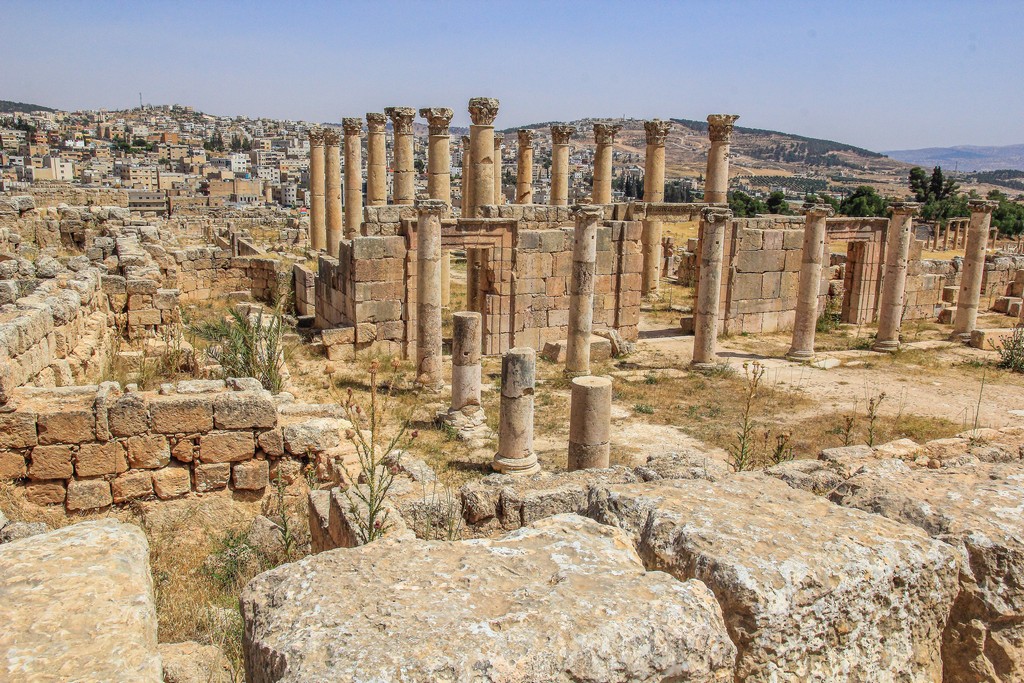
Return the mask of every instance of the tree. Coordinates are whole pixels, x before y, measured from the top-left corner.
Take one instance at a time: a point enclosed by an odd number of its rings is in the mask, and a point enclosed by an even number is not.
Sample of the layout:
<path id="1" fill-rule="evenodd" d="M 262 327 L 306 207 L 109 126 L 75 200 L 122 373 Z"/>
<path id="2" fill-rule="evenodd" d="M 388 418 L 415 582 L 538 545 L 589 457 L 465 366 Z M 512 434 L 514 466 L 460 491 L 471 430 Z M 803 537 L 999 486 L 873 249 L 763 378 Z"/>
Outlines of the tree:
<path id="1" fill-rule="evenodd" d="M 853 217 L 878 217 L 886 215 L 888 204 L 887 200 L 880 196 L 871 186 L 858 186 L 851 195 L 843 199 L 839 207 L 840 213 Z"/>
<path id="2" fill-rule="evenodd" d="M 831 196 L 825 195 L 820 195 L 813 193 L 808 193 L 805 197 L 805 202 L 810 203 L 828 204 L 833 207 L 838 214 L 839 212 L 840 202 Z"/>
<path id="3" fill-rule="evenodd" d="M 999 206 L 992 213 L 992 225 L 997 228 L 1002 235 L 1020 235 L 1024 230 L 1024 205 L 1014 202 L 1005 194 L 997 190 L 993 190 L 988 193 L 987 198 L 999 202 Z"/>
<path id="4" fill-rule="evenodd" d="M 734 217 L 740 218 L 747 217 L 753 217 L 760 213 L 761 214 L 768 213 L 768 209 L 765 203 L 741 191 L 734 191 L 728 195 L 728 199 L 729 207 L 733 212 Z"/>
<path id="5" fill-rule="evenodd" d="M 772 214 L 787 215 L 794 214 L 786 201 L 784 192 L 778 191 L 773 191 L 770 195 L 766 202 L 767 212 Z"/>

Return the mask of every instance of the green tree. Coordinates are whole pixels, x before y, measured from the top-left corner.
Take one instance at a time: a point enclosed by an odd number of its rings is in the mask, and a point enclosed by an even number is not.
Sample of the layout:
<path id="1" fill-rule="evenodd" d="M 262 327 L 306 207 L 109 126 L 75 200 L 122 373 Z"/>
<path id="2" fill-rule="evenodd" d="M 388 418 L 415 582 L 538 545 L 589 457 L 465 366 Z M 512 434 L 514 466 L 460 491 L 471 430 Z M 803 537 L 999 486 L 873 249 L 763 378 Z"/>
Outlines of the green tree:
<path id="1" fill-rule="evenodd" d="M 767 212 L 772 214 L 785 215 L 790 215 L 794 213 L 785 199 L 785 194 L 781 191 L 774 191 L 769 196 L 766 202 Z"/>
<path id="2" fill-rule="evenodd" d="M 758 214 L 768 213 L 768 209 L 765 203 L 741 191 L 734 191 L 728 195 L 728 200 L 729 206 L 733 213 L 734 217 L 740 218 L 745 217 L 753 217 Z"/>
<path id="3" fill-rule="evenodd" d="M 992 213 L 992 225 L 997 228 L 1001 234 L 1008 236 L 1014 236 L 1024 233 L 1024 205 L 1013 201 L 1005 194 L 997 190 L 993 190 L 988 193 L 987 198 L 999 202 L 999 206 Z"/>
<path id="4" fill-rule="evenodd" d="M 888 204 L 887 200 L 881 196 L 871 186 L 858 186 L 851 195 L 843 199 L 839 206 L 840 213 L 853 217 L 878 217 L 886 215 Z"/>

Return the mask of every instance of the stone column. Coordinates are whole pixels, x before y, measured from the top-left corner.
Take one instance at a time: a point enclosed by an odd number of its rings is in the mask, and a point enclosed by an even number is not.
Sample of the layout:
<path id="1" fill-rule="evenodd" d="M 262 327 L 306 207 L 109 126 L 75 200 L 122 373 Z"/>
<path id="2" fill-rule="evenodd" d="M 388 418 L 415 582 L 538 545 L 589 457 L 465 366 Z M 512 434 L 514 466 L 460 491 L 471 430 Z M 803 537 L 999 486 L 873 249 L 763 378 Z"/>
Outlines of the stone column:
<path id="1" fill-rule="evenodd" d="M 469 100 L 469 111 L 472 120 L 471 133 L 472 195 L 474 216 L 481 216 L 481 207 L 494 204 L 494 175 L 495 171 L 494 152 L 494 129 L 493 124 L 498 112 L 499 100 L 492 98 L 478 98 Z"/>
<path id="2" fill-rule="evenodd" d="M 517 178 L 516 204 L 533 204 L 533 148 L 534 130 L 521 129 L 517 131 L 518 143 Z"/>
<path id="3" fill-rule="evenodd" d="M 310 227 L 310 247 L 315 250 L 323 250 L 326 245 L 325 164 L 324 131 L 318 127 L 309 132 L 310 151 L 309 182 L 311 196 L 309 209 Z"/>
<path id="4" fill-rule="evenodd" d="M 366 206 L 382 206 L 387 204 L 387 165 L 386 142 L 386 118 L 384 114 L 375 112 L 366 114 L 367 127 L 368 131 L 367 140 L 367 179 Z"/>
<path id="5" fill-rule="evenodd" d="M 913 217 L 921 204 L 911 202 L 896 202 L 891 206 L 892 214 L 889 222 L 886 242 L 884 271 L 880 301 L 878 329 L 872 349 L 881 352 L 890 352 L 898 350 L 900 343 L 899 336 L 902 319 L 910 245 L 913 238 L 912 227 Z"/>
<path id="6" fill-rule="evenodd" d="M 732 213 L 729 209 L 722 207 L 707 207 L 701 210 L 700 255 L 698 292 L 695 314 L 695 328 L 694 351 L 692 364 L 696 369 L 703 370 L 714 368 L 717 361 L 715 350 L 719 325 L 719 307 L 720 303 L 722 270 L 726 232 L 731 223 Z"/>
<path id="7" fill-rule="evenodd" d="M 541 471 L 533 447 L 534 399 L 536 356 L 535 351 L 528 347 L 517 347 L 507 351 L 502 360 L 498 450 L 491 465 L 495 471 L 510 474 L 528 475 Z"/>
<path id="8" fill-rule="evenodd" d="M 552 171 L 550 187 L 550 199 L 549 204 L 559 206 L 568 206 L 569 161 L 571 136 L 577 131 L 572 125 L 557 124 L 551 126 L 552 144 Z"/>
<path id="9" fill-rule="evenodd" d="M 455 312 L 453 316 L 452 367 L 452 392 L 450 412 L 475 412 L 481 410 L 481 334 L 482 316 L 476 312 Z"/>
<path id="10" fill-rule="evenodd" d="M 441 304 L 444 309 L 450 306 L 451 278 L 451 251 L 443 251 L 441 263 Z"/>
<path id="11" fill-rule="evenodd" d="M 326 240 L 325 251 L 332 257 L 338 257 L 338 246 L 342 233 L 342 208 L 341 185 L 340 152 L 340 137 L 336 130 L 330 129 L 324 129 L 324 136 L 326 203 Z"/>
<path id="12" fill-rule="evenodd" d="M 462 198 L 460 214 L 463 218 L 473 216 L 472 205 L 471 145 L 471 140 L 469 135 L 461 136 L 462 152 L 462 176 L 461 180 Z"/>
<path id="13" fill-rule="evenodd" d="M 342 118 L 344 136 L 343 142 L 345 162 L 344 187 L 344 236 L 349 239 L 360 234 L 363 213 L 362 204 L 362 155 L 361 144 L 362 118 Z M 337 257 L 337 252 L 331 255 Z"/>
<path id="14" fill-rule="evenodd" d="M 612 187 L 613 151 L 615 136 L 623 127 L 618 124 L 612 124 L 594 123 L 593 128 L 595 137 L 596 147 L 593 174 L 592 204 L 611 204 Z"/>
<path id="15" fill-rule="evenodd" d="M 421 117 L 427 119 L 429 128 L 427 169 L 428 173 L 428 180 L 427 191 L 429 198 L 451 204 L 451 181 L 450 174 L 451 164 L 450 141 L 450 132 L 449 127 L 454 112 L 448 108 L 423 108 L 418 111 Z"/>
<path id="16" fill-rule="evenodd" d="M 415 180 L 413 123 L 416 113 L 415 109 L 408 107 L 387 107 L 384 112 L 392 121 L 394 140 L 394 153 L 393 194 L 392 203 L 397 205 L 402 204 L 413 204 L 415 200 Z"/>
<path id="17" fill-rule="evenodd" d="M 598 224 L 602 218 L 603 208 L 593 205 L 574 206 L 575 234 L 570 289 L 570 296 L 567 343 L 566 375 L 586 375 L 590 373 L 590 339 L 592 332 L 594 292 L 596 271 L 596 240 Z"/>
<path id="18" fill-rule="evenodd" d="M 665 143 L 671 127 L 671 122 L 656 119 L 644 122 L 646 142 L 644 186 L 644 202 L 662 202 L 664 198 L 665 168 Z M 659 289 L 659 278 L 661 258 L 662 224 L 661 220 L 645 220 L 643 224 L 642 239 L 643 261 L 642 265 L 641 294 L 648 297 L 655 297 Z"/>
<path id="19" fill-rule="evenodd" d="M 707 168 L 705 178 L 705 188 L 704 199 L 706 203 L 726 204 L 727 202 L 730 139 L 733 132 L 735 122 L 740 116 L 731 114 L 712 114 L 707 117 L 708 123 L 708 134 L 711 142 L 711 146 L 707 160 Z"/>
<path id="20" fill-rule="evenodd" d="M 805 216 L 802 263 L 799 279 L 798 299 L 791 348 L 785 357 L 795 361 L 806 361 L 814 358 L 814 344 L 818 312 L 818 303 L 821 284 L 821 273 L 824 253 L 827 218 L 836 212 L 829 204 L 806 203 L 803 208 Z"/>
<path id="21" fill-rule="evenodd" d="M 437 390 L 443 385 L 442 370 L 442 317 L 441 294 L 441 218 L 448 208 L 444 201 L 432 200 L 416 201 L 417 219 L 417 332 L 416 340 L 417 382 L 428 389 Z"/>
<path id="22" fill-rule="evenodd" d="M 942 250 L 944 251 L 948 250 L 951 228 L 951 221 L 947 219 L 945 226 L 944 233 Z"/>
<path id="23" fill-rule="evenodd" d="M 502 188 L 502 145 L 504 138 L 503 134 L 496 133 L 494 136 L 494 202 L 496 205 L 505 204 Z"/>
<path id="24" fill-rule="evenodd" d="M 610 427 L 612 392 L 612 380 L 607 377 L 584 376 L 575 378 L 571 381 L 571 396 L 568 459 L 567 467 L 568 471 L 593 468 L 608 468 L 610 455 Z"/>
<path id="25" fill-rule="evenodd" d="M 985 262 L 985 258 L 992 211 L 998 207 L 998 202 L 981 199 L 970 199 L 969 204 L 971 215 L 967 235 L 967 244 L 961 283 L 953 325 L 953 335 L 958 336 L 964 341 L 970 342 L 970 333 L 976 326 Z"/>
<path id="26" fill-rule="evenodd" d="M 959 250 L 961 247 L 961 239 L 962 223 L 959 219 L 955 221 L 955 230 L 954 235 L 953 246 L 954 250 Z"/>

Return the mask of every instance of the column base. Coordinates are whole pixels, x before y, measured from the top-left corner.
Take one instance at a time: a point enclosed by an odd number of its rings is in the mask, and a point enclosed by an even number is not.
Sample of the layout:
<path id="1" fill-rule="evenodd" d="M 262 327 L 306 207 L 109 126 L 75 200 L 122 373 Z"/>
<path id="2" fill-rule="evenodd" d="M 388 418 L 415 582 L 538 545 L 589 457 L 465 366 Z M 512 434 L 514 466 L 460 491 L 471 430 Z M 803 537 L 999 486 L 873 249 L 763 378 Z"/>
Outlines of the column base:
<path id="1" fill-rule="evenodd" d="M 540 472 L 541 468 L 537 460 L 536 455 L 531 453 L 529 456 L 521 458 L 505 458 L 500 456 L 500 454 L 496 454 L 492 462 L 492 469 L 500 473 L 512 475 L 531 475 Z"/>
<path id="2" fill-rule="evenodd" d="M 964 332 L 960 333 L 954 332 L 949 336 L 949 341 L 953 342 L 957 342 L 962 344 L 969 345 L 971 340 L 971 332 Z"/>
<path id="3" fill-rule="evenodd" d="M 897 340 L 886 340 L 884 341 L 875 341 L 872 345 L 871 350 L 876 352 L 885 353 L 892 353 L 898 351 L 900 348 L 900 342 Z"/>
<path id="4" fill-rule="evenodd" d="M 721 364 L 717 362 L 711 362 L 699 361 L 693 360 L 690 365 L 690 369 L 696 372 L 703 373 L 708 373 L 716 371 L 721 368 Z"/>
<path id="5" fill-rule="evenodd" d="M 462 409 L 442 408 L 437 411 L 435 419 L 438 423 L 455 428 L 458 439 L 467 441 L 473 438 L 484 438 L 491 436 L 490 429 L 486 427 L 486 414 L 480 405 L 466 406 Z"/>
<path id="6" fill-rule="evenodd" d="M 785 355 L 786 359 L 793 362 L 803 363 L 812 361 L 815 357 L 815 353 L 813 351 L 799 350 L 791 348 Z"/>

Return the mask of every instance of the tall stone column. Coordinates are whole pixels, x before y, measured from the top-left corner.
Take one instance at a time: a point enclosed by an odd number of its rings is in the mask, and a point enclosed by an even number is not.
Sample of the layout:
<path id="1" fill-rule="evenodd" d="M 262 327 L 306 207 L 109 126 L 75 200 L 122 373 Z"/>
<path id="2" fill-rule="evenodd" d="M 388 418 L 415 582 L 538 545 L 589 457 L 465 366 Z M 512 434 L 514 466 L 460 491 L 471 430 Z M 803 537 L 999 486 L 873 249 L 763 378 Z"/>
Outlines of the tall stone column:
<path id="1" fill-rule="evenodd" d="M 517 347 L 506 352 L 502 360 L 498 450 L 491 465 L 495 471 L 510 474 L 529 475 L 540 471 L 533 445 L 535 373 L 536 369 L 536 355 L 534 349 L 527 347 Z"/>
<path id="2" fill-rule="evenodd" d="M 473 215 L 472 206 L 472 191 L 471 138 L 467 135 L 461 136 L 462 152 L 462 176 L 461 181 L 462 197 L 460 215 L 463 217 L 469 217 Z"/>
<path id="3" fill-rule="evenodd" d="M 880 301 L 878 329 L 872 349 L 881 352 L 890 352 L 898 350 L 900 343 L 899 336 L 902 319 L 910 245 L 913 238 L 912 225 L 914 216 L 921 205 L 913 202 L 896 202 L 891 206 L 892 214 L 889 222 L 886 242 L 884 271 Z"/>
<path id="4" fill-rule="evenodd" d="M 802 260 L 798 289 L 798 299 L 791 347 L 786 357 L 795 361 L 806 361 L 814 358 L 814 344 L 818 313 L 818 302 L 821 283 L 821 272 L 824 252 L 827 218 L 836 212 L 829 204 L 806 203 L 803 208 L 805 219 Z"/>
<path id="5" fill-rule="evenodd" d="M 362 191 L 362 155 L 361 144 L 362 118 L 342 118 L 344 137 L 343 145 L 345 161 L 344 190 L 344 234 L 347 240 L 360 234 L 363 210 Z M 333 254 L 334 258 L 338 256 L 337 252 Z"/>
<path id="6" fill-rule="evenodd" d="M 713 368 L 717 362 L 716 353 L 716 346 L 719 323 L 719 313 L 724 245 L 727 230 L 731 223 L 732 213 L 729 209 L 722 207 L 707 207 L 701 210 L 700 254 L 698 293 L 695 314 L 695 329 L 694 350 L 692 364 L 696 369 L 704 370 Z"/>
<path id="7" fill-rule="evenodd" d="M 593 175 L 592 204 L 611 204 L 612 187 L 613 151 L 615 136 L 621 129 L 622 125 L 614 124 L 594 123 L 593 128 L 595 137 L 596 147 Z"/>
<path id="8" fill-rule="evenodd" d="M 309 182 L 311 196 L 309 209 L 310 225 L 310 247 L 315 250 L 324 250 L 326 243 L 325 163 L 324 131 L 318 127 L 309 132 L 310 151 Z"/>
<path id="9" fill-rule="evenodd" d="M 416 113 L 415 109 L 408 107 L 387 107 L 384 112 L 392 121 L 394 140 L 394 153 L 393 194 L 392 203 L 397 205 L 402 204 L 413 204 L 415 200 L 415 179 L 413 123 Z"/>
<path id="10" fill-rule="evenodd" d="M 504 135 L 499 133 L 495 133 L 494 138 L 494 202 L 496 205 L 505 204 L 502 188 L 502 169 L 503 165 L 502 154 L 502 144 L 504 140 Z"/>
<path id="11" fill-rule="evenodd" d="M 953 326 L 953 334 L 965 341 L 970 341 L 970 333 L 976 326 L 985 262 L 985 257 L 992 213 L 998 206 L 998 202 L 980 199 L 970 199 L 969 204 L 971 215 L 967 235 L 964 266 Z"/>
<path id="12" fill-rule="evenodd" d="M 454 112 L 449 108 L 420 108 L 419 115 L 423 118 L 427 119 L 429 128 L 427 169 L 428 173 L 428 180 L 427 191 L 429 198 L 439 200 L 451 205 L 451 182 L 450 123 Z"/>
<path id="13" fill-rule="evenodd" d="M 477 97 L 469 100 L 469 111 L 472 121 L 471 132 L 472 195 L 474 216 L 481 216 L 481 207 L 495 204 L 494 185 L 495 162 L 494 157 L 494 121 L 498 113 L 499 103 L 498 99 Z"/>
<path id="14" fill-rule="evenodd" d="M 735 122 L 740 116 L 731 114 L 712 114 L 707 117 L 708 123 L 708 133 L 711 145 L 707 160 L 707 168 L 705 178 L 705 188 L 704 199 L 706 203 L 727 204 L 730 139 L 733 132 Z"/>
<path id="15" fill-rule="evenodd" d="M 387 204 L 387 163 L 386 140 L 386 116 L 381 113 L 374 112 L 366 114 L 367 128 L 367 179 L 366 206 L 382 206 Z"/>
<path id="16" fill-rule="evenodd" d="M 568 206 L 568 200 L 570 140 L 576 130 L 574 126 L 562 124 L 551 125 L 552 145 L 552 171 L 550 187 L 550 199 L 549 204 L 559 206 Z"/>
<path id="17" fill-rule="evenodd" d="M 442 370 L 442 316 L 441 293 L 441 218 L 448 208 L 444 202 L 433 199 L 416 201 L 417 221 L 417 334 L 416 340 L 417 382 L 428 389 L 437 390 L 443 385 Z"/>
<path id="18" fill-rule="evenodd" d="M 644 122 L 646 142 L 644 186 L 644 202 L 662 202 L 664 198 L 665 170 L 665 143 L 671 127 L 671 122 L 656 119 Z M 659 291 L 660 277 L 662 232 L 662 222 L 658 220 L 645 220 L 642 229 L 642 254 L 641 295 L 648 297 L 655 297 Z"/>
<path id="19" fill-rule="evenodd" d="M 476 412 L 481 410 L 481 340 L 482 318 L 478 312 L 455 312 L 453 316 L 452 367 L 452 392 L 450 412 Z"/>
<path id="20" fill-rule="evenodd" d="M 598 224 L 601 220 L 603 211 L 601 207 L 593 205 L 574 206 L 575 229 L 570 291 L 566 365 L 566 375 L 586 375 L 590 373 L 590 338 L 592 333 L 594 292 L 596 271 L 596 241 Z"/>
<path id="21" fill-rule="evenodd" d="M 612 381 L 609 377 L 585 376 L 574 378 L 571 383 L 570 421 L 567 470 L 572 471 L 593 468 L 608 468 L 610 456 L 610 428 L 612 393 Z"/>
<path id="22" fill-rule="evenodd" d="M 518 143 L 516 204 L 533 204 L 533 161 L 534 153 L 533 148 L 534 130 L 520 129 L 517 133 Z"/>
<path id="23" fill-rule="evenodd" d="M 334 129 L 324 129 L 324 143 L 325 165 L 326 242 L 325 249 L 330 256 L 337 257 L 338 253 L 338 246 L 342 233 L 342 208 L 341 185 L 340 152 L 340 137 Z"/>

